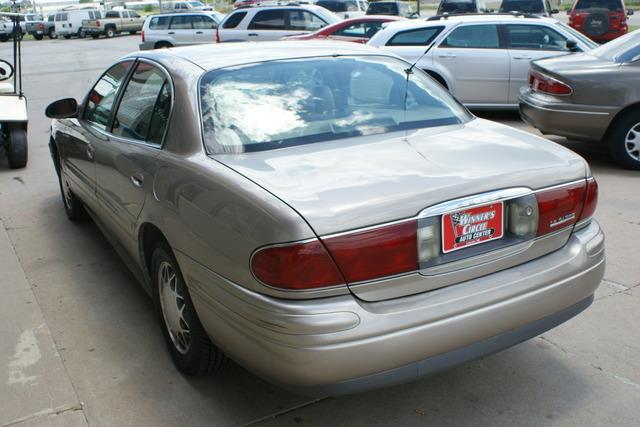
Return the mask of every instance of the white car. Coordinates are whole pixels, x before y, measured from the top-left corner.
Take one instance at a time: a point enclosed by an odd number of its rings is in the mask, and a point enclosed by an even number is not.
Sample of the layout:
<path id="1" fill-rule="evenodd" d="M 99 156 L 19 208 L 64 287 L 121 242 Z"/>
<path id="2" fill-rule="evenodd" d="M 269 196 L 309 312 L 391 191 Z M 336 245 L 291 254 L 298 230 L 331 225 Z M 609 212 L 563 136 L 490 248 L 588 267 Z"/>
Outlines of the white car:
<path id="1" fill-rule="evenodd" d="M 235 9 L 223 20 L 218 29 L 217 42 L 244 41 L 276 41 L 286 36 L 310 33 L 333 23 L 341 21 L 340 17 L 325 8 L 313 5 L 304 5 L 293 4 L 282 6 L 261 6 Z"/>
<path id="2" fill-rule="evenodd" d="M 595 47 L 595 43 L 571 28 L 553 19 L 527 15 L 501 14 L 460 16 L 437 16 L 424 20 L 399 21 L 388 24 L 369 41 L 369 45 L 395 53 L 424 70 L 449 90 L 462 102 L 470 108 L 517 109 L 519 88 L 527 84 L 529 62 L 540 58 L 587 51 Z"/>
<path id="3" fill-rule="evenodd" d="M 369 5 L 367 0 L 317 0 L 315 4 L 333 12 L 344 19 L 348 19 L 365 15 Z"/>
<path id="4" fill-rule="evenodd" d="M 142 42 L 139 46 L 140 50 L 145 50 L 208 43 L 215 43 L 216 39 L 216 32 L 219 22 L 219 17 L 208 12 L 198 12 L 186 13 L 182 12 L 180 13 L 172 13 L 149 16 L 144 23 L 142 31 Z"/>
<path id="5" fill-rule="evenodd" d="M 95 9 L 79 9 L 75 10 L 69 10 L 55 13 L 55 31 L 57 35 L 62 36 L 67 39 L 71 38 L 72 36 L 85 37 L 85 33 L 82 29 L 82 24 L 83 20 L 91 20 L 100 19 L 103 17 L 103 13 L 99 10 Z"/>

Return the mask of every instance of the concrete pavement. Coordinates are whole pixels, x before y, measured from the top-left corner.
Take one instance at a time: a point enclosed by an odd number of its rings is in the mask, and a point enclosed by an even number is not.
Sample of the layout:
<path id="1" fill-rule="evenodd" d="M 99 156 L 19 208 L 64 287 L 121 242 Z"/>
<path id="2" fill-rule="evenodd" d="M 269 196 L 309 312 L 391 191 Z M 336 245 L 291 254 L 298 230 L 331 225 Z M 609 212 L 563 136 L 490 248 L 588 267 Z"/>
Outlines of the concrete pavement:
<path id="1" fill-rule="evenodd" d="M 640 295 L 640 173 L 619 170 L 600 149 L 556 139 L 587 158 L 600 185 L 601 195 L 597 216 L 607 235 L 608 269 L 593 306 L 583 314 L 549 333 L 506 351 L 414 383 L 353 396 L 316 400 L 287 393 L 234 365 L 219 375 L 198 380 L 186 379 L 175 370 L 164 347 L 160 330 L 149 300 L 93 223 L 75 225 L 66 220 L 48 150 L 48 122 L 41 113 L 49 102 L 65 96 L 82 97 L 110 62 L 136 48 L 140 36 L 103 40 L 61 40 L 24 43 L 25 81 L 30 117 L 30 161 L 26 170 L 8 170 L 4 156 L 0 155 L 0 290 L 0 359 L 0 426 L 79 425 L 111 426 L 236 425 L 529 425 L 533 426 L 598 425 L 634 426 L 640 417 Z M 492 114 L 487 117 L 529 130 L 512 114 Z M 7 57 L 9 44 L 0 44 L 0 57 Z"/>

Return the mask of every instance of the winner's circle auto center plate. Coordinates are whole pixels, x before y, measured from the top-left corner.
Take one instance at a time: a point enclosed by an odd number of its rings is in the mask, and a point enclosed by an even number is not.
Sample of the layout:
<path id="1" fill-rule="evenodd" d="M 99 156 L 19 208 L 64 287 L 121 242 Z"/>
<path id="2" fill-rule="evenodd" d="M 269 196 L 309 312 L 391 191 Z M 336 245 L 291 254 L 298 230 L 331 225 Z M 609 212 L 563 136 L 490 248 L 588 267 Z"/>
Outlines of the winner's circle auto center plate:
<path id="1" fill-rule="evenodd" d="M 442 252 L 446 253 L 461 249 L 503 237 L 504 231 L 504 206 L 503 202 L 494 202 L 494 203 L 473 207 L 442 215 Z"/>

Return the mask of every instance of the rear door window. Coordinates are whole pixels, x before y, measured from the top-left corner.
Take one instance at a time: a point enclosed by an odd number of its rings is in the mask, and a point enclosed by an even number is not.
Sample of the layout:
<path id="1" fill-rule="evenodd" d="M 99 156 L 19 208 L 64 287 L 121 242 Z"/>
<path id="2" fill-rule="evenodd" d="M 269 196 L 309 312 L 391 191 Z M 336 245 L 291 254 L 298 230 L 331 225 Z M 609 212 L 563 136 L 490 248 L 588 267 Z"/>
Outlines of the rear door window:
<path id="1" fill-rule="evenodd" d="M 441 32 L 444 27 L 427 27 L 423 28 L 399 32 L 395 35 L 387 42 L 387 46 L 426 46 L 434 40 L 437 35 Z"/>
<path id="2" fill-rule="evenodd" d="M 140 61 L 128 82 L 117 110 L 112 129 L 114 135 L 145 142 L 151 134 L 150 128 L 155 114 L 163 116 L 169 112 L 164 110 L 171 105 L 164 96 L 163 106 L 157 111 L 156 106 L 167 82 L 165 74 L 153 65 Z M 156 120 L 156 126 L 161 128 L 153 130 L 153 142 L 159 144 L 166 125 L 166 120 Z"/>
<path id="3" fill-rule="evenodd" d="M 225 29 L 229 29 L 236 28 L 238 25 L 243 19 L 246 16 L 247 12 L 243 11 L 244 12 L 240 12 L 234 13 L 227 18 L 224 22 L 222 26 Z"/>
<path id="4" fill-rule="evenodd" d="M 202 15 L 192 16 L 192 24 L 194 29 L 214 29 L 217 27 L 217 23 L 211 18 L 207 16 Z"/>
<path id="5" fill-rule="evenodd" d="M 285 11 L 281 9 L 280 10 L 274 9 L 276 10 L 267 10 L 259 11 L 255 16 L 249 25 L 248 29 L 257 30 L 285 30 Z"/>
<path id="6" fill-rule="evenodd" d="M 326 26 L 326 22 L 314 14 L 308 11 L 304 10 L 288 10 L 289 21 L 289 25 L 287 29 L 295 31 L 315 31 L 325 26 Z"/>
<path id="7" fill-rule="evenodd" d="M 176 16 L 173 16 L 170 25 L 170 29 L 181 30 L 192 29 L 192 16 L 188 15 L 180 15 Z"/>
<path id="8" fill-rule="evenodd" d="M 345 27 L 335 32 L 333 35 L 346 37 L 365 38 L 370 38 L 374 35 L 380 30 L 382 26 L 382 22 L 378 21 L 373 22 L 365 22 L 355 23 Z"/>
<path id="9" fill-rule="evenodd" d="M 487 25 L 469 25 L 455 28 L 446 38 L 439 47 L 458 48 L 475 48 L 496 49 L 500 47 L 497 25 L 493 24 Z"/>
<path id="10" fill-rule="evenodd" d="M 109 11 L 105 13 L 105 18 L 119 18 L 120 16 L 118 12 L 116 11 Z"/>
<path id="11" fill-rule="evenodd" d="M 103 75 L 90 92 L 84 110 L 84 119 L 99 129 L 106 130 L 110 119 L 115 99 L 119 89 L 127 74 L 133 61 L 125 61 L 117 64 L 112 67 Z"/>

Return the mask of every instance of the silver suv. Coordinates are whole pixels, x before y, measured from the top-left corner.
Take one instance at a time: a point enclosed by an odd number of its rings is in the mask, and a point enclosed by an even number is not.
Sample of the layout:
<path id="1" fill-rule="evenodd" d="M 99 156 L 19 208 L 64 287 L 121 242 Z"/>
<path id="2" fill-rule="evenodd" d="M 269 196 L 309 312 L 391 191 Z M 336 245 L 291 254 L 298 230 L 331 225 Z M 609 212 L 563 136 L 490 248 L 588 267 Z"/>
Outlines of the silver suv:
<path id="1" fill-rule="evenodd" d="M 217 42 L 241 41 L 269 41 L 278 40 L 286 36 L 309 33 L 341 20 L 339 16 L 322 7 L 311 5 L 304 5 L 293 4 L 289 5 L 279 5 L 242 8 L 237 9 L 228 15 L 218 28 Z"/>
<path id="2" fill-rule="evenodd" d="M 214 43 L 219 20 L 216 16 L 206 12 L 195 12 L 183 13 L 173 13 L 151 16 L 147 18 L 143 26 L 142 33 L 142 42 L 139 46 L 140 50 L 145 50 L 206 43 Z"/>

